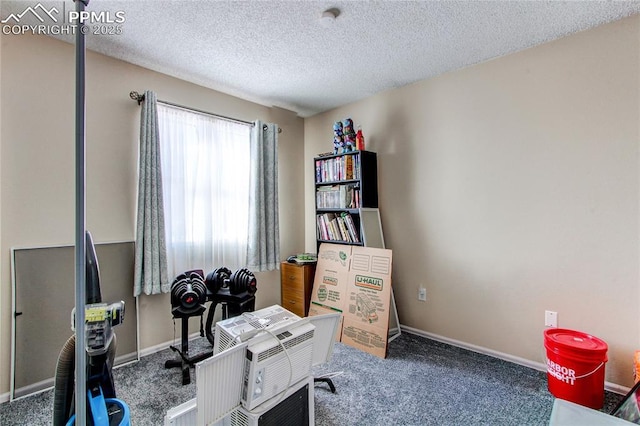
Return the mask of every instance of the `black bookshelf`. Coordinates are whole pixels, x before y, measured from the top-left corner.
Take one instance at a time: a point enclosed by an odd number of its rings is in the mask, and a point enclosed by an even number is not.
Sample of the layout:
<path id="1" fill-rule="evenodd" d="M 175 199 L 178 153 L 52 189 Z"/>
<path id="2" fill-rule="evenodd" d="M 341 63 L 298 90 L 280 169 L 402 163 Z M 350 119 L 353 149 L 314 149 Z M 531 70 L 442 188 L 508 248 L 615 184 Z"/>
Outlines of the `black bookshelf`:
<path id="1" fill-rule="evenodd" d="M 363 245 L 360 222 L 360 208 L 378 208 L 377 175 L 377 156 L 375 152 L 365 151 L 353 151 L 344 153 L 319 157 L 314 158 L 315 174 L 315 208 L 317 244 L 325 242 L 359 245 Z"/>

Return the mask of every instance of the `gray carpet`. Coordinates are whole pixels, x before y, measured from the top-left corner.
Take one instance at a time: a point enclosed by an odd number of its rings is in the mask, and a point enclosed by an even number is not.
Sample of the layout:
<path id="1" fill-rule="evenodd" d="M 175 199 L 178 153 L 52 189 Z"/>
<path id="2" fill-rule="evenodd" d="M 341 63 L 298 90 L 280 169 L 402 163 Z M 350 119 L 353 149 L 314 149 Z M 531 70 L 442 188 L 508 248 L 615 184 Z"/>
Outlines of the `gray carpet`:
<path id="1" fill-rule="evenodd" d="M 333 395 L 324 383 L 315 387 L 315 413 L 316 425 L 529 425 L 548 425 L 554 398 L 547 390 L 547 376 L 541 372 L 410 334 L 404 333 L 390 344 L 388 359 L 381 359 L 339 343 L 336 345 L 332 362 L 315 370 L 316 376 L 340 372 L 333 380 L 338 391 Z M 192 384 L 181 386 L 181 375 L 179 369 L 164 369 L 165 360 L 175 358 L 175 354 L 168 349 L 143 358 L 139 362 L 113 370 L 118 396 L 130 406 L 132 425 L 162 425 L 166 410 L 195 397 L 195 371 L 191 372 Z M 0 405 L 0 426 L 47 425 L 51 424 L 53 391 L 48 391 L 41 394 Z M 602 411 L 609 412 L 623 396 L 607 392 Z M 195 354 L 210 348 L 205 338 L 190 342 L 190 353 Z"/>

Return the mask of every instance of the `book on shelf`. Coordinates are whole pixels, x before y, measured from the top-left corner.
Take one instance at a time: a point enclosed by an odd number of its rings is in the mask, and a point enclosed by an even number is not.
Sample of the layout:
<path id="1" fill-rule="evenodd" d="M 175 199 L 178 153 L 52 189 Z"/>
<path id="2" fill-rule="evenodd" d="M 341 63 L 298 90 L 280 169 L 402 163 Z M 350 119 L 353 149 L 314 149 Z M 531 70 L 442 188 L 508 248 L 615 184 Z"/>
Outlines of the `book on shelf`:
<path id="1" fill-rule="evenodd" d="M 317 215 L 317 224 L 320 238 L 324 240 L 328 240 L 330 239 L 328 230 L 328 226 L 326 221 L 324 215 Z"/>
<path id="2" fill-rule="evenodd" d="M 360 242 L 359 233 L 356 227 L 352 217 L 350 213 L 346 212 L 342 212 L 341 215 L 346 225 L 347 229 L 353 243 L 354 242 L 358 243 Z"/>
<path id="3" fill-rule="evenodd" d="M 360 191 L 359 189 L 355 189 L 352 194 L 352 198 L 350 204 L 350 208 L 359 208 L 361 207 L 360 200 Z"/>
<path id="4" fill-rule="evenodd" d="M 353 242 L 348 231 L 343 217 L 341 215 L 336 217 L 339 228 L 341 235 L 341 240 L 345 241 L 350 243 Z"/>
<path id="5" fill-rule="evenodd" d="M 353 166 L 353 157 L 352 155 L 348 155 L 345 159 L 345 179 L 349 180 L 350 179 L 354 179 Z"/>
<path id="6" fill-rule="evenodd" d="M 338 240 L 337 233 L 338 231 L 336 227 L 336 219 L 334 213 L 325 213 L 317 216 L 318 222 L 321 229 L 320 235 L 322 236 L 322 239 L 330 241 L 333 240 Z"/>
<path id="7" fill-rule="evenodd" d="M 322 161 L 320 160 L 316 160 L 315 163 L 315 182 L 322 182 L 322 169 L 321 165 Z"/>
<path id="8" fill-rule="evenodd" d="M 331 224 L 332 234 L 332 240 L 338 241 L 342 241 L 342 237 L 340 229 L 338 223 L 338 219 L 334 216 L 330 223 Z"/>

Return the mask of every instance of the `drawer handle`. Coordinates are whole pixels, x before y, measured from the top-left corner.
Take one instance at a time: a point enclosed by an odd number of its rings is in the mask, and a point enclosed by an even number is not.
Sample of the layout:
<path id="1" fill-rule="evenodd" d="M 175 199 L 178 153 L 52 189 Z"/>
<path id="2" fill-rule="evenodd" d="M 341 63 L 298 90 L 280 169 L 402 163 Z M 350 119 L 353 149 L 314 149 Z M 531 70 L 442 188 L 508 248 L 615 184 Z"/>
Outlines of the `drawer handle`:
<path id="1" fill-rule="evenodd" d="M 290 275 L 289 278 L 289 280 L 294 280 L 296 277 L 294 275 Z"/>
<path id="2" fill-rule="evenodd" d="M 292 304 L 295 304 L 296 303 L 295 300 L 290 300 L 291 305 Z"/>

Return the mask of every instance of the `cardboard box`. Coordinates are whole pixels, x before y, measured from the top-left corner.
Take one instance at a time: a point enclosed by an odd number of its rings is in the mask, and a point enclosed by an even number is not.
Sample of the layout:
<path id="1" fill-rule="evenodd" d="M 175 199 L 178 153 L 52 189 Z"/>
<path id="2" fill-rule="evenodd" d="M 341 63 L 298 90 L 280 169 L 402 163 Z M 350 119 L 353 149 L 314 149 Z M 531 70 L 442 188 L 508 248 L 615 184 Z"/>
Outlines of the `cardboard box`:
<path id="1" fill-rule="evenodd" d="M 344 317 L 343 322 L 341 338 L 341 342 L 353 347 L 385 359 L 387 355 L 387 346 L 388 340 L 387 332 L 388 328 L 363 325 L 358 319 L 348 318 Z"/>
<path id="2" fill-rule="evenodd" d="M 346 290 L 346 304 L 343 310 L 343 328 L 341 342 L 383 358 L 386 358 L 388 337 L 391 294 L 392 250 L 354 246 L 351 252 L 351 259 Z"/>
<path id="3" fill-rule="evenodd" d="M 314 280 L 310 307 L 324 307 L 336 311 L 343 312 L 346 305 L 346 293 L 350 262 L 351 258 L 352 246 L 346 245 L 324 243 L 320 245 L 318 253 L 318 258 Z"/>

